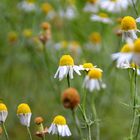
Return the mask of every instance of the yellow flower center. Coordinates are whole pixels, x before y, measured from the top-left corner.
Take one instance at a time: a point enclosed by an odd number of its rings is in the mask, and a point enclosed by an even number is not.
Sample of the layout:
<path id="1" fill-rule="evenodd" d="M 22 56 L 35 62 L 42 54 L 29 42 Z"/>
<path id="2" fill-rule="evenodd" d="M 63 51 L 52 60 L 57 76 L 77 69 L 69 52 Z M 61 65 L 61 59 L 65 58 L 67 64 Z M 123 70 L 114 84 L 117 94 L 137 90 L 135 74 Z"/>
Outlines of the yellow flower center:
<path id="1" fill-rule="evenodd" d="M 1 103 L 0 104 L 0 111 L 7 111 L 7 108 L 5 104 Z"/>
<path id="2" fill-rule="evenodd" d="M 89 0 L 87 1 L 93 4 L 94 4 L 99 0 Z"/>
<path id="3" fill-rule="evenodd" d="M 108 18 L 108 15 L 105 13 L 99 13 L 99 16 L 102 18 Z"/>
<path id="4" fill-rule="evenodd" d="M 130 16 L 127 16 L 123 18 L 121 22 L 121 29 L 126 31 L 131 30 L 136 30 L 137 28 L 136 22 L 134 18 Z"/>
<path id="5" fill-rule="evenodd" d="M 12 31 L 8 33 L 8 40 L 11 42 L 13 42 L 17 41 L 18 36 L 16 32 Z"/>
<path id="6" fill-rule="evenodd" d="M 24 30 L 23 31 L 23 36 L 28 38 L 32 36 L 32 30 L 30 29 L 26 29 Z"/>
<path id="7" fill-rule="evenodd" d="M 118 0 L 111 0 L 109 1 L 115 2 Z"/>
<path id="8" fill-rule="evenodd" d="M 93 32 L 89 37 L 90 41 L 96 44 L 100 43 L 101 41 L 101 37 L 100 33 L 96 32 Z"/>
<path id="9" fill-rule="evenodd" d="M 88 74 L 88 76 L 92 79 L 100 79 L 102 76 L 102 70 L 98 68 L 93 68 L 95 69 L 90 70 Z"/>
<path id="10" fill-rule="evenodd" d="M 62 66 L 68 65 L 69 66 L 73 66 L 74 65 L 74 61 L 72 57 L 69 55 L 63 55 L 60 59 L 59 65 Z"/>
<path id="11" fill-rule="evenodd" d="M 61 42 L 61 47 L 63 48 L 67 48 L 68 44 L 69 43 L 65 40 Z"/>
<path id="12" fill-rule="evenodd" d="M 17 114 L 24 114 L 31 113 L 30 106 L 29 108 L 28 104 L 23 103 L 19 105 L 17 109 Z"/>
<path id="13" fill-rule="evenodd" d="M 122 47 L 121 52 L 124 53 L 128 53 L 133 51 L 132 45 L 131 47 L 129 44 L 126 44 Z"/>
<path id="14" fill-rule="evenodd" d="M 135 39 L 134 46 L 134 52 L 136 52 L 140 53 L 140 38 L 136 40 Z"/>
<path id="15" fill-rule="evenodd" d="M 45 3 L 43 4 L 42 4 L 41 8 L 44 13 L 48 14 L 48 12 L 49 12 L 54 9 L 53 8 L 49 3 Z"/>
<path id="16" fill-rule="evenodd" d="M 66 120 L 63 116 L 59 115 L 55 117 L 53 121 L 54 124 L 59 125 L 66 125 Z"/>
<path id="17" fill-rule="evenodd" d="M 94 68 L 93 64 L 91 63 L 84 63 L 83 66 L 83 68 Z"/>
<path id="18" fill-rule="evenodd" d="M 138 64 L 132 63 L 129 65 L 133 68 L 139 68 L 139 66 L 137 65 Z"/>

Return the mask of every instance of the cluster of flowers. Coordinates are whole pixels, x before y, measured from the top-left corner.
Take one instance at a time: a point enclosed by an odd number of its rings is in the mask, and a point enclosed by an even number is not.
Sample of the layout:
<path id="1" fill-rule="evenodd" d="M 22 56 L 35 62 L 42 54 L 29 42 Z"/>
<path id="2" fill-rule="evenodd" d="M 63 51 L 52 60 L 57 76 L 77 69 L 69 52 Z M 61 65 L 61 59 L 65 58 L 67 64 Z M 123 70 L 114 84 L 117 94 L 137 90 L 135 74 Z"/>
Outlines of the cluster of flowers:
<path id="1" fill-rule="evenodd" d="M 92 63 L 84 63 L 84 64 L 79 66 L 74 64 L 74 62 L 73 58 L 69 55 L 63 55 L 60 59 L 59 66 L 55 75 L 54 78 L 59 78 L 59 80 L 61 80 L 65 77 L 72 79 L 73 79 L 73 74 L 74 72 L 78 74 L 79 75 L 81 75 L 80 71 L 85 71 L 87 72 L 87 76 L 85 78 L 83 84 L 83 86 L 91 92 L 94 90 L 100 90 L 101 88 L 105 88 L 105 84 L 102 81 L 102 73 L 103 71 L 101 69 L 94 66 L 93 65 Z"/>
<path id="2" fill-rule="evenodd" d="M 134 19 L 134 18 L 130 16 L 126 16 L 122 19 L 121 23 L 122 37 L 122 38 L 125 42 L 126 40 L 126 44 L 124 44 L 120 51 L 120 52 L 112 54 L 112 59 L 117 62 L 117 67 L 120 68 L 125 69 L 130 68 L 137 69 L 138 74 L 140 74 L 139 71 L 138 67 L 140 64 L 139 57 L 140 59 L 140 39 L 138 38 L 137 37 L 136 32 L 140 32 L 139 31 L 137 28 L 137 23 L 135 22 L 140 22 L 140 18 Z"/>

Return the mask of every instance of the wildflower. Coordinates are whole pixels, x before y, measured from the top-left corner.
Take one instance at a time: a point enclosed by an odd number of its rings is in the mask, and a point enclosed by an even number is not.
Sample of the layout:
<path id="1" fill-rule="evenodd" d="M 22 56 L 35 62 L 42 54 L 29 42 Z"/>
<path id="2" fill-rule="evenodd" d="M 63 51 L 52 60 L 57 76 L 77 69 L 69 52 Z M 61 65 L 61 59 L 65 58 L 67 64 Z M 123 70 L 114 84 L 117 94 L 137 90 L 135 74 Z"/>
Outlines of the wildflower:
<path id="1" fill-rule="evenodd" d="M 8 111 L 6 105 L 2 103 L 0 103 L 0 123 L 4 123 L 8 115 Z"/>
<path id="2" fill-rule="evenodd" d="M 43 137 L 41 138 L 45 137 L 45 135 L 48 131 L 47 126 L 44 130 L 43 124 L 43 120 L 44 121 L 42 117 L 36 117 L 34 121 L 37 126 L 37 130 L 36 135 L 39 137 Z"/>
<path id="3" fill-rule="evenodd" d="M 84 81 L 83 86 L 91 92 L 95 90 L 100 90 L 101 88 L 105 88 L 106 86 L 106 85 L 102 83 L 102 78 L 101 80 L 102 76 L 102 70 L 98 68 L 93 68 L 93 69 L 89 71 L 87 76 L 85 77 Z"/>
<path id="4" fill-rule="evenodd" d="M 88 0 L 86 3 L 86 4 L 83 10 L 86 12 L 91 12 L 95 13 L 99 11 L 99 7 L 100 1 L 98 0 Z"/>
<path id="5" fill-rule="evenodd" d="M 90 34 L 89 39 L 93 44 L 97 44 L 101 43 L 101 36 L 99 32 L 92 32 L 94 33 Z"/>
<path id="6" fill-rule="evenodd" d="M 121 51 L 117 53 L 112 54 L 112 59 L 115 61 L 117 61 L 117 68 L 128 68 L 130 63 L 132 59 L 133 53 L 133 46 L 129 44 L 125 44 L 121 49 Z"/>
<path id="7" fill-rule="evenodd" d="M 41 24 L 41 28 L 46 31 L 47 30 L 51 29 L 51 27 L 50 23 L 46 22 L 44 22 Z"/>
<path id="8" fill-rule="evenodd" d="M 138 19 L 134 19 L 134 18 L 130 16 L 126 16 L 122 19 L 121 23 L 122 37 L 123 40 L 128 40 L 126 39 L 131 38 L 133 40 L 137 39 L 136 31 L 137 32 L 139 32 L 138 28 L 137 30 L 137 26 L 136 22 L 140 22 L 140 20 Z"/>
<path id="9" fill-rule="evenodd" d="M 30 29 L 24 29 L 23 32 L 23 36 L 27 38 L 30 38 L 32 35 L 32 30 Z"/>
<path id="10" fill-rule="evenodd" d="M 35 4 L 34 0 L 24 0 L 18 4 L 18 8 L 26 12 L 31 12 L 36 10 L 37 8 Z"/>
<path id="11" fill-rule="evenodd" d="M 92 21 L 96 21 L 108 24 L 112 24 L 113 22 L 108 16 L 106 13 L 100 13 L 98 14 L 93 14 L 91 17 L 91 18 Z"/>
<path id="12" fill-rule="evenodd" d="M 85 64 L 81 65 L 80 64 L 81 70 L 84 70 L 88 72 L 89 71 L 93 69 L 94 67 L 95 66 L 91 63 L 83 63 Z"/>
<path id="13" fill-rule="evenodd" d="M 8 33 L 8 41 L 11 43 L 15 43 L 17 41 L 18 37 L 17 32 L 13 31 L 12 31 Z"/>
<path id="14" fill-rule="evenodd" d="M 31 116 L 32 114 L 29 106 L 28 105 L 28 104 L 23 103 L 19 105 L 17 109 L 17 115 L 19 118 L 22 125 L 29 127 L 30 125 Z"/>
<path id="15" fill-rule="evenodd" d="M 64 55 L 60 58 L 59 65 L 59 66 L 55 75 L 54 78 L 58 77 L 60 81 L 61 80 L 65 77 L 68 76 L 71 78 L 69 79 L 73 79 L 73 74 L 74 70 L 78 75 L 81 75 L 79 71 L 80 71 L 80 67 L 75 65 L 74 66 L 74 61 L 72 57 L 69 55 Z"/>
<path id="16" fill-rule="evenodd" d="M 55 117 L 53 121 L 53 122 L 48 130 L 48 132 L 54 134 L 58 134 L 58 135 L 63 137 L 66 136 L 70 136 L 71 134 L 71 133 L 68 126 L 67 125 L 65 117 L 64 117 L 60 115 L 59 115 Z"/>
<path id="17" fill-rule="evenodd" d="M 65 90 L 62 94 L 62 102 L 65 108 L 69 108 L 73 110 L 76 106 L 77 108 L 77 106 L 80 102 L 80 97 L 78 91 L 74 88 L 69 88 Z"/>
<path id="18" fill-rule="evenodd" d="M 121 12 L 122 10 L 126 10 L 128 7 L 130 3 L 128 0 L 105 0 L 107 1 L 102 1 L 100 4 L 101 8 L 107 10 L 108 12 L 115 13 Z"/>

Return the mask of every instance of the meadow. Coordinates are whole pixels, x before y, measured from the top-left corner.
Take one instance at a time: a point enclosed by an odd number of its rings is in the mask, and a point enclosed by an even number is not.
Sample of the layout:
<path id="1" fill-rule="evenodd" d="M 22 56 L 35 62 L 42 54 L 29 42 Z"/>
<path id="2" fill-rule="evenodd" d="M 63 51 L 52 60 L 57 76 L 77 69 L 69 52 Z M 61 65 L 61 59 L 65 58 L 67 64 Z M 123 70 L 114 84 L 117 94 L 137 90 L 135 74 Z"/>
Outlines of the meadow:
<path id="1" fill-rule="evenodd" d="M 127 41 L 122 40 L 122 32 L 120 32 L 122 18 L 129 15 L 135 19 L 140 16 L 140 4 L 139 0 L 135 1 L 132 0 L 125 10 L 122 9 L 118 12 L 111 12 L 99 6 L 98 10 L 94 12 L 86 12 L 83 10 L 88 1 L 94 5 L 97 1 L 75 0 L 26 0 L 27 2 L 35 5 L 35 7 L 30 7 L 26 9 L 27 5 L 23 6 L 20 0 L 1 0 L 0 3 L 0 90 L 0 102 L 6 104 L 8 111 L 8 115 L 5 124 L 9 137 L 9 140 L 28 140 L 29 136 L 27 132 L 26 127 L 21 124 L 17 115 L 17 106 L 22 103 L 27 103 L 31 110 L 32 114 L 30 126 L 31 135 L 33 140 L 37 140 L 42 139 L 36 136 L 37 126 L 33 120 L 40 115 L 44 119 L 43 126 L 48 128 L 50 127 L 55 116 L 60 115 L 64 116 L 72 135 L 69 137 L 61 137 L 47 133 L 45 137 L 46 140 L 56 140 L 58 139 L 65 140 L 140 140 L 139 130 L 140 120 L 139 114 L 140 96 L 140 79 L 137 71 L 140 67 L 120 68 L 116 67 L 116 62 L 112 60 L 111 55 L 114 53 L 119 52 L 123 46 Z M 87 88 L 83 86 L 84 77 L 89 74 L 88 70 L 83 69 L 79 70 L 81 74 L 80 76 L 74 72 L 74 77 L 72 80 L 68 75 L 60 81 L 59 78 L 53 78 L 59 66 L 62 65 L 59 61 L 63 55 L 69 55 L 73 58 L 74 64 L 78 66 L 87 63 L 91 63 L 102 70 L 102 81 L 104 84 L 100 89 L 96 88 L 91 91 Z M 69 87 L 75 88 L 78 92 L 80 96 L 80 101 L 74 108 L 68 109 L 62 104 L 62 93 Z M 95 21 L 91 19 L 91 15 L 98 14 L 103 18 L 108 18 L 110 22 Z M 69 6 L 73 6 L 74 14 L 67 15 L 67 9 Z M 6 140 L 4 130 L 0 135 L 0 140 Z M 140 29 L 140 23 L 137 23 L 137 29 Z M 100 0 L 100 2 L 104 2 L 106 0 Z M 80 136 L 79 130 L 80 128 L 81 134 Z M 138 38 L 140 33 L 137 33 Z"/>

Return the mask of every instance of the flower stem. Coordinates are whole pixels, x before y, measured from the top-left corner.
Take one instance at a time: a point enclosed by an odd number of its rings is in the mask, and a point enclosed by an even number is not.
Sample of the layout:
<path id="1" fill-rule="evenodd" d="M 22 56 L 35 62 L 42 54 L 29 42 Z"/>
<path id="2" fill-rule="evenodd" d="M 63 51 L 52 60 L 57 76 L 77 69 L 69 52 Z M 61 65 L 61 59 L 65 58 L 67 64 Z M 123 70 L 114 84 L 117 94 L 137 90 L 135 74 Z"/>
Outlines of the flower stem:
<path id="1" fill-rule="evenodd" d="M 96 122 L 95 120 L 96 124 L 96 131 L 97 135 L 96 136 L 96 140 L 100 140 L 100 125 L 98 119 L 98 117 L 95 105 L 94 101 L 94 97 L 92 103 L 92 109 Z"/>
<path id="2" fill-rule="evenodd" d="M 79 134 L 81 137 L 82 138 L 81 128 L 79 126 L 77 122 L 77 119 L 76 114 L 74 109 L 72 109 L 72 114 L 74 121 L 76 125 L 77 130 Z"/>
<path id="3" fill-rule="evenodd" d="M 138 125 L 136 135 L 136 140 L 138 139 L 139 132 L 140 128 L 140 115 L 138 118 L 139 122 L 138 120 Z"/>
<path id="4" fill-rule="evenodd" d="M 70 87 L 70 82 L 69 73 L 67 76 L 67 81 L 69 89 Z"/>
<path id="5" fill-rule="evenodd" d="M 58 133 L 58 140 L 60 140 L 60 135 Z"/>
<path id="6" fill-rule="evenodd" d="M 9 138 L 5 125 L 3 121 L 2 125 L 2 129 L 3 128 L 6 140 L 9 140 Z"/>
<path id="7" fill-rule="evenodd" d="M 32 138 L 30 130 L 28 126 L 27 127 L 27 131 L 29 135 L 30 140 L 32 140 Z"/>
<path id="8" fill-rule="evenodd" d="M 138 12 L 138 11 L 135 4 L 134 0 L 132 0 L 133 7 L 137 16 L 139 15 Z"/>

